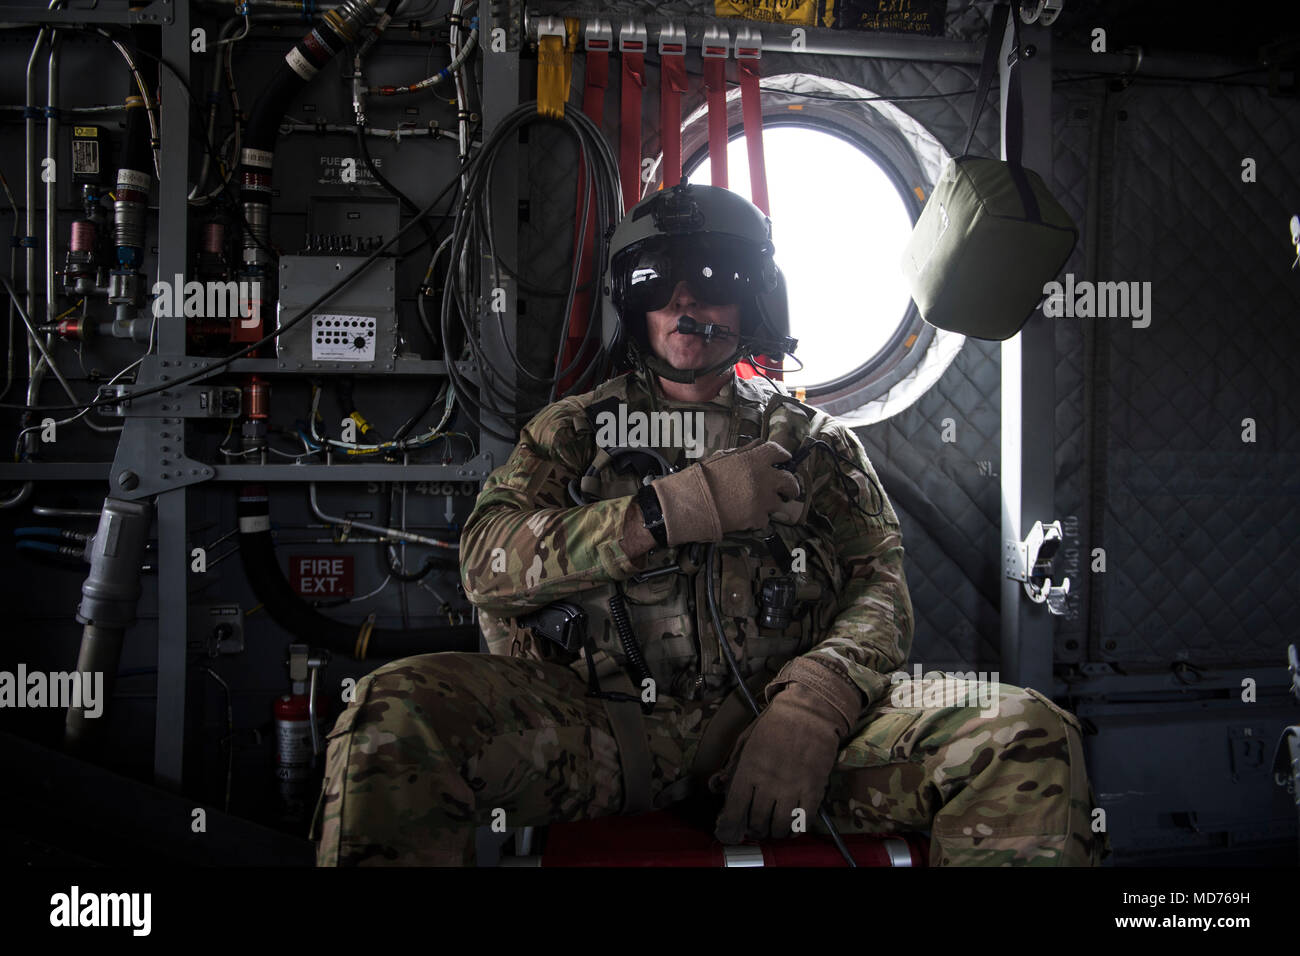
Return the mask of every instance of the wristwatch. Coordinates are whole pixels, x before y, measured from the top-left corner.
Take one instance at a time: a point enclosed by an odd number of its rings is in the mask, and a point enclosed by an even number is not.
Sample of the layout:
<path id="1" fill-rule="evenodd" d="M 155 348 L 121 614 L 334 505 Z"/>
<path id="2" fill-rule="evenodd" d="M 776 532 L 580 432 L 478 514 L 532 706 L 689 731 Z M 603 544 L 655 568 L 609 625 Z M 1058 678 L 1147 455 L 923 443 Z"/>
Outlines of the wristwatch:
<path id="1" fill-rule="evenodd" d="M 668 544 L 665 524 L 661 506 L 657 493 L 652 485 L 643 485 L 636 494 L 635 499 L 642 512 L 644 526 L 650 533 L 659 547 L 667 548 Z"/>

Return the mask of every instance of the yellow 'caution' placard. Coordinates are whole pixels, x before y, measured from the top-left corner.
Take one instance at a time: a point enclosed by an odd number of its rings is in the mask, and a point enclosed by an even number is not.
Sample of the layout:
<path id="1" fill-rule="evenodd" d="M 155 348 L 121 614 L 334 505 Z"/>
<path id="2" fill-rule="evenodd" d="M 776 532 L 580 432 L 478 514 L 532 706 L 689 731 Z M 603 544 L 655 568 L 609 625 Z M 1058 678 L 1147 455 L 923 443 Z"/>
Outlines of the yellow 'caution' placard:
<path id="1" fill-rule="evenodd" d="M 715 0 L 715 15 L 719 17 L 734 17 L 763 22 L 783 23 L 807 26 L 817 26 L 818 0 Z M 834 0 L 825 0 L 827 21 L 833 21 Z"/>

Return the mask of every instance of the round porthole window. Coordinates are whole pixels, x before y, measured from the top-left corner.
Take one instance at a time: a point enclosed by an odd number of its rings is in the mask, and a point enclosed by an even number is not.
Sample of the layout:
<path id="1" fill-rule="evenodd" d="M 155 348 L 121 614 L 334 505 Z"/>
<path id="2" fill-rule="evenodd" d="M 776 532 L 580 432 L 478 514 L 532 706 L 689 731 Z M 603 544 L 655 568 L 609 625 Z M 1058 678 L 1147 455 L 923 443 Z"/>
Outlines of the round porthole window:
<path id="1" fill-rule="evenodd" d="M 762 80 L 765 166 L 777 261 L 786 275 L 790 298 L 791 333 L 799 342 L 794 360 L 787 360 L 783 379 L 790 388 L 803 388 L 807 400 L 851 425 L 868 425 L 899 413 L 933 385 L 953 361 L 965 338 L 927 325 L 915 309 L 900 268 L 901 254 L 929 191 L 950 157 L 935 138 L 907 113 L 871 92 L 841 81 L 805 74 L 780 74 Z M 707 110 L 702 106 L 683 122 L 683 178 L 700 184 L 711 183 Z M 728 187 L 750 199 L 750 180 L 738 89 L 728 92 Z M 662 162 L 654 170 L 656 181 L 662 174 Z"/>
<path id="2" fill-rule="evenodd" d="M 787 279 L 793 335 L 800 344 L 783 377 L 786 383 L 815 395 L 856 377 L 883 352 L 908 318 L 910 295 L 896 261 L 911 232 L 913 220 L 900 185 L 869 154 L 849 140 L 817 127 L 801 125 L 767 126 L 763 136 L 776 257 Z M 742 135 L 728 149 L 729 184 L 747 194 L 750 166 Z M 707 153 L 687 175 L 691 183 L 709 184 L 711 171 Z M 807 177 L 805 159 L 816 155 L 819 174 Z"/>

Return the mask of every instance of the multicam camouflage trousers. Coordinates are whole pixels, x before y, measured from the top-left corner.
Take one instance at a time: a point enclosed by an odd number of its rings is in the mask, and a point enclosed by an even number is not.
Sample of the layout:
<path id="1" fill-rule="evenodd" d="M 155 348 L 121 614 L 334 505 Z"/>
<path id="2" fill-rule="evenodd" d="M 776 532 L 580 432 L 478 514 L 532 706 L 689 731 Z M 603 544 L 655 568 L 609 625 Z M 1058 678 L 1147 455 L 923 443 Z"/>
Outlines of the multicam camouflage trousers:
<path id="1" fill-rule="evenodd" d="M 358 683 L 354 700 L 330 732 L 324 783 L 313 826 L 319 865 L 474 865 L 475 829 L 501 819 L 511 828 L 619 814 L 625 799 L 616 737 L 601 700 L 585 696 L 586 686 L 573 670 L 558 664 L 512 657 L 446 651 L 403 659 L 381 667 Z M 991 685 L 996 706 L 973 706 L 973 694 L 952 706 L 891 706 L 890 700 L 926 704 L 925 696 L 908 697 L 905 680 L 887 700 L 868 709 L 842 748 L 829 781 L 826 809 L 842 834 L 929 830 L 932 865 L 1095 865 L 1110 852 L 1107 838 L 1090 827 L 1095 800 L 1088 781 L 1077 719 L 1036 692 L 1004 684 Z M 646 721 L 654 798 L 690 774 L 702 733 L 720 704 L 661 697 Z M 820 829 L 816 813 L 809 813 L 810 829 Z"/>

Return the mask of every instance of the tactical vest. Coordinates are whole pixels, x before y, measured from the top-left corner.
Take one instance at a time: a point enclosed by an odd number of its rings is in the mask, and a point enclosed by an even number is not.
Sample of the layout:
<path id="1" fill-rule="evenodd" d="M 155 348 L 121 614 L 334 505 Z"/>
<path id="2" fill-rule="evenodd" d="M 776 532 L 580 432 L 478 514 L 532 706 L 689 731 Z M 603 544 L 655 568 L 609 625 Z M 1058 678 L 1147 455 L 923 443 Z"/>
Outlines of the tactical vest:
<path id="1" fill-rule="evenodd" d="M 789 506 L 789 524 L 776 517 L 766 535 L 777 534 L 779 545 L 757 532 L 729 534 L 716 546 L 716 602 L 726 639 L 746 681 L 760 671 L 775 672 L 787 660 L 810 649 L 825 636 L 838 612 L 838 597 L 846 574 L 836 561 L 832 523 L 810 506 L 814 493 L 837 475 L 828 455 L 809 454 L 794 471 L 804 494 Z M 624 447 L 655 449 L 674 469 L 699 461 L 718 450 L 738 447 L 756 438 L 776 441 L 793 455 L 808 438 L 818 436 L 831 417 L 782 394 L 763 379 L 732 379 L 730 402 L 679 402 L 650 396 L 642 380 L 629 372 L 580 397 L 587 420 L 574 426 L 591 430 L 592 467 L 581 487 L 592 500 L 630 496 L 638 490 L 651 457 L 643 454 L 608 454 Z M 723 697 L 738 685 L 719 644 L 708 601 L 707 545 L 695 543 L 651 550 L 644 558 L 645 570 L 635 578 L 570 595 L 566 600 L 583 608 L 596 648 L 609 654 L 636 683 L 611 613 L 610 598 L 621 591 L 631 629 L 658 694 L 707 701 Z M 511 653 L 567 663 L 585 678 L 584 662 L 508 621 L 482 621 L 490 644 L 502 645 L 509 634 Z M 657 444 L 653 429 L 618 447 L 602 424 L 631 422 L 655 412 L 683 414 L 681 430 L 667 426 L 671 420 L 661 416 Z M 764 582 L 782 578 L 774 593 L 793 588 L 794 604 L 784 615 L 763 617 Z M 685 415 L 704 414 L 703 444 L 686 451 Z M 762 626 L 784 619 L 785 627 Z"/>

